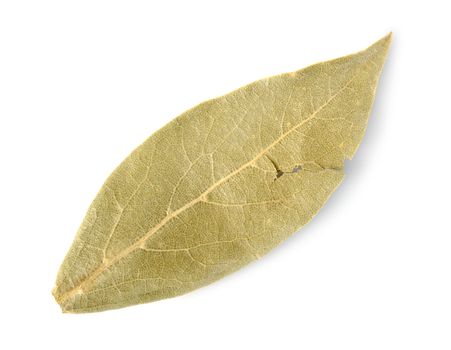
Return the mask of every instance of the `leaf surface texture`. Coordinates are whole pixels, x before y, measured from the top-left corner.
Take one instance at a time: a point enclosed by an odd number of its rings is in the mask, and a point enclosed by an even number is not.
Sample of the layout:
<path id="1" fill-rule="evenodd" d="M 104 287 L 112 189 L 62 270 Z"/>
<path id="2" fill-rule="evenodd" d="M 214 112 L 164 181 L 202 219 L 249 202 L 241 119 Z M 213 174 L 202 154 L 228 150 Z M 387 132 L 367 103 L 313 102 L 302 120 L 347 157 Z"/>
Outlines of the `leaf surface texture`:
<path id="1" fill-rule="evenodd" d="M 105 310 L 177 296 L 211 283 L 262 256 L 312 219 L 343 179 L 344 160 L 353 156 L 364 134 L 378 81 L 390 42 L 390 34 L 363 51 L 341 58 L 316 64 L 301 70 L 260 80 L 218 98 L 207 101 L 182 114 L 151 136 L 125 159 L 106 181 L 91 205 L 59 272 L 53 294 L 65 312 L 88 312 Z"/>

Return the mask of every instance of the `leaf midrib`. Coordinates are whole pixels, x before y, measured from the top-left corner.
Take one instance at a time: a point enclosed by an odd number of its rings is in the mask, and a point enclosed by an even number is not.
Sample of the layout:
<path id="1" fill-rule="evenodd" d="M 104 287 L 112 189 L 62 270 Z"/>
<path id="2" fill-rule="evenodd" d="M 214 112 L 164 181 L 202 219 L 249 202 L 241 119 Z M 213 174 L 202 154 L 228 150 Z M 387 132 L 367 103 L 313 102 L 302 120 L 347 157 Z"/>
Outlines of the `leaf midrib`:
<path id="1" fill-rule="evenodd" d="M 137 241 L 121 251 L 113 257 L 103 261 L 101 265 L 76 286 L 56 298 L 60 304 L 66 300 L 78 294 L 82 294 L 96 278 L 117 262 L 145 244 L 149 238 L 163 227 L 170 221 L 186 210 L 192 207 L 199 202 L 205 201 L 205 197 L 215 189 L 246 168 L 254 163 L 263 156 L 271 149 L 281 142 L 284 138 L 303 125 L 312 120 L 333 100 L 343 91 L 349 86 L 354 79 L 356 75 L 353 75 L 347 82 L 330 97 L 308 117 L 285 132 L 281 134 L 278 138 L 261 151 L 253 158 L 235 170 L 213 184 L 199 196 L 163 218 L 158 224 L 153 227 L 143 236 Z M 287 112 L 285 106 L 283 115 Z M 288 99 L 287 104 L 291 101 Z"/>

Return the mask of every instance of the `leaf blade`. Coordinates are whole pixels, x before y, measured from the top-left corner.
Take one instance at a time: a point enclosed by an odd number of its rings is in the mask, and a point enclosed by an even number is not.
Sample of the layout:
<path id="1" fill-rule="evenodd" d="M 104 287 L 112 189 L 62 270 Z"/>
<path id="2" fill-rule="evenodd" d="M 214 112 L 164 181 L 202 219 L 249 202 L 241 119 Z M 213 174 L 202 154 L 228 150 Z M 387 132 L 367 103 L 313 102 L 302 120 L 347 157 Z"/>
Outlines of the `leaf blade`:
<path id="1" fill-rule="evenodd" d="M 73 312 L 98 311 L 176 296 L 210 283 L 243 266 L 276 246 L 313 217 L 343 179 L 343 161 L 354 154 L 362 138 L 390 40 L 389 35 L 359 53 L 308 67 L 302 70 L 257 81 L 222 97 L 208 101 L 186 112 L 155 133 L 132 153 L 110 176 L 94 200 L 58 275 L 54 295 L 64 311 Z"/>

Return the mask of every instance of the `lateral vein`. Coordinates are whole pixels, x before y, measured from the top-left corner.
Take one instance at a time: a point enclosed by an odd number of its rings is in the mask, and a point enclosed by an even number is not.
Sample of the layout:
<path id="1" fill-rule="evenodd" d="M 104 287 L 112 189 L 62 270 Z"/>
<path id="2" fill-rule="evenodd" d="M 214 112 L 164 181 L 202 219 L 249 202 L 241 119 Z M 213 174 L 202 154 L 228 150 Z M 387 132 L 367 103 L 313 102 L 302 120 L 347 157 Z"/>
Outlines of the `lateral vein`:
<path id="1" fill-rule="evenodd" d="M 331 96 L 308 117 L 297 124 L 281 135 L 274 141 L 262 150 L 253 158 L 212 185 L 196 198 L 166 216 L 156 225 L 150 229 L 147 233 L 134 243 L 121 251 L 113 257 L 101 263 L 99 267 L 73 288 L 57 297 L 57 301 L 61 303 L 75 295 L 84 293 L 95 279 L 117 262 L 127 256 L 134 251 L 142 247 L 149 238 L 167 224 L 167 223 L 198 203 L 204 201 L 207 195 L 234 176 L 253 164 L 270 150 L 281 142 L 286 137 L 293 132 L 310 121 L 316 118 L 317 114 L 323 110 L 328 105 L 353 82 L 355 75 L 350 79 L 338 90 Z M 287 103 L 292 99 L 290 98 Z"/>

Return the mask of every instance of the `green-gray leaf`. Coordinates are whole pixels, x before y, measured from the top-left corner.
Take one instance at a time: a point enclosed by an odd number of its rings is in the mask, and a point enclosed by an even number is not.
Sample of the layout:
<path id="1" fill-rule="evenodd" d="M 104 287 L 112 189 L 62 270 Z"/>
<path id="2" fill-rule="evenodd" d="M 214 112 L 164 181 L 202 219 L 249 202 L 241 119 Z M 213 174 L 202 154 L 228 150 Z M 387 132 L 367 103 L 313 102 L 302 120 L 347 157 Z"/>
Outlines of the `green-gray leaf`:
<path id="1" fill-rule="evenodd" d="M 317 64 L 295 72 L 260 80 L 221 97 L 203 103 L 184 113 L 155 133 L 127 157 L 106 181 L 91 205 L 59 272 L 53 294 L 65 312 L 88 312 L 105 310 L 177 296 L 206 285 L 238 269 L 268 252 L 309 221 L 316 214 L 343 179 L 344 160 L 352 157 L 360 143 L 366 127 L 378 80 L 390 42 L 390 34 L 365 50 L 345 57 Z"/>

